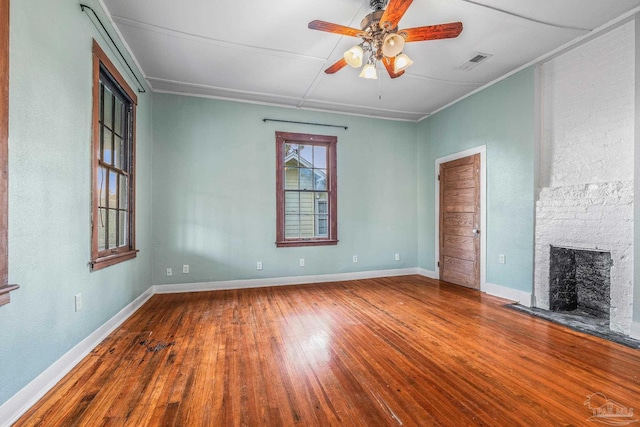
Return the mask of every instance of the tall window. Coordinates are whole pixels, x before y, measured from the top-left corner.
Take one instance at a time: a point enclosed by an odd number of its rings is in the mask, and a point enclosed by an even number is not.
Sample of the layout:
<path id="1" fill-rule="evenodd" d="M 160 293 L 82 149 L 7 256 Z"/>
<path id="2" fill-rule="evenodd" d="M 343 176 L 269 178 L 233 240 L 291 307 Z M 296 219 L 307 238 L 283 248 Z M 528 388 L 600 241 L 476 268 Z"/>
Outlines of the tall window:
<path id="1" fill-rule="evenodd" d="M 0 306 L 10 302 L 10 292 L 18 288 L 18 285 L 8 285 L 8 167 L 8 134 L 9 94 L 9 26 L 10 22 L 9 17 L 10 13 L 9 0 L 0 0 Z"/>
<path id="2" fill-rule="evenodd" d="M 136 257 L 134 226 L 135 212 L 134 174 L 135 166 L 135 108 L 138 98 L 99 46 L 94 40 L 93 51 L 94 57 L 93 169 L 92 234 L 92 269 L 95 270 Z"/>
<path id="3" fill-rule="evenodd" d="M 336 168 L 336 150 L 337 138 L 333 136 L 314 135 L 276 132 L 277 174 L 277 220 L 276 243 L 277 247 L 292 246 L 337 245 L 337 191 Z"/>

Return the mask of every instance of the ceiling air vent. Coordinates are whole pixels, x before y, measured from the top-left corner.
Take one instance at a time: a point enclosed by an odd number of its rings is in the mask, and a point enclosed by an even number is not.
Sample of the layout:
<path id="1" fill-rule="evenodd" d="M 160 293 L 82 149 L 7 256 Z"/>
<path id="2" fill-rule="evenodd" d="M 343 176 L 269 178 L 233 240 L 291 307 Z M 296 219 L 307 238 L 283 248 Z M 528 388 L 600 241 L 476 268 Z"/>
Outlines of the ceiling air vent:
<path id="1" fill-rule="evenodd" d="M 491 54 L 482 53 L 478 52 L 475 56 L 465 62 L 460 66 L 459 65 L 458 69 L 466 71 L 470 71 L 478 65 L 486 60 L 492 56 Z"/>

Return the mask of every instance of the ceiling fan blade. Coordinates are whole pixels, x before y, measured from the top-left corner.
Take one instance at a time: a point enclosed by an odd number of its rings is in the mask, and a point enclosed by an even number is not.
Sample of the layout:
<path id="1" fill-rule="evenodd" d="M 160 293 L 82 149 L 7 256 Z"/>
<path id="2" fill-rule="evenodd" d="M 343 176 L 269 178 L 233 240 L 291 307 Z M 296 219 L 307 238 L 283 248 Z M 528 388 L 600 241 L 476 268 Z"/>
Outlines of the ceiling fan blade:
<path id="1" fill-rule="evenodd" d="M 380 26 L 384 25 L 384 23 L 389 22 L 390 24 L 389 28 L 395 28 L 411 4 L 413 0 L 390 0 L 390 1 L 382 16 L 380 20 Z"/>
<path id="2" fill-rule="evenodd" d="M 460 21 L 451 23 L 405 29 L 399 31 L 408 34 L 404 42 L 411 42 L 440 39 L 453 38 L 457 37 L 463 31 L 463 25 Z"/>
<path id="3" fill-rule="evenodd" d="M 355 37 L 358 37 L 362 30 L 357 29 L 340 25 L 318 20 L 314 20 L 308 24 L 308 28 L 311 29 L 333 33 Z"/>
<path id="4" fill-rule="evenodd" d="M 333 74 L 335 73 L 347 65 L 346 59 L 342 58 L 324 71 L 327 74 Z"/>
<path id="5" fill-rule="evenodd" d="M 396 78 L 404 74 L 405 71 L 403 70 L 398 73 L 395 72 L 395 57 L 385 57 L 381 60 L 387 70 L 389 75 L 392 79 Z"/>

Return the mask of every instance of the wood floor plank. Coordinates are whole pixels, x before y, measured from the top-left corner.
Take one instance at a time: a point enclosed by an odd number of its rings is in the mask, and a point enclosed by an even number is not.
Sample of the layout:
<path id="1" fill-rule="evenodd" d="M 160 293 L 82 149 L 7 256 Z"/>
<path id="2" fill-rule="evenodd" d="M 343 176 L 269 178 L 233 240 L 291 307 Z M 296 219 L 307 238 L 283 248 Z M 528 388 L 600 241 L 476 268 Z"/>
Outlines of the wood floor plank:
<path id="1" fill-rule="evenodd" d="M 357 426 L 566 426 L 595 425 L 587 419 L 593 414 L 583 402 L 596 391 L 630 409 L 640 402 L 640 352 L 503 307 L 506 301 L 476 291 L 419 276 L 407 276 L 321 284 L 209 292 L 156 295 L 105 340 L 19 420 L 14 426 L 327 426 L 334 425 Z"/>

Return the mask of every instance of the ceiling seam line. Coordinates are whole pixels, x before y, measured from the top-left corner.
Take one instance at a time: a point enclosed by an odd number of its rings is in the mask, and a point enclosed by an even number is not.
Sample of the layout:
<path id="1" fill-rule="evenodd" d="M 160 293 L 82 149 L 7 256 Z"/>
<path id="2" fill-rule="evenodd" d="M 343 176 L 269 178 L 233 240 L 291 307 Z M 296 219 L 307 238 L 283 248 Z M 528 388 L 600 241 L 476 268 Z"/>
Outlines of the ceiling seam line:
<path id="1" fill-rule="evenodd" d="M 233 43 L 209 37 L 186 32 L 131 19 L 118 16 L 113 16 L 114 20 L 122 23 L 126 25 L 134 26 L 140 29 L 148 31 L 154 31 L 163 34 L 175 37 L 193 39 L 229 48 L 241 48 L 248 51 L 261 52 L 268 52 L 277 55 L 320 62 L 321 61 L 326 62 L 325 58 L 307 55 L 303 55 L 288 51 L 263 47 L 259 47 L 238 43 Z"/>
<path id="2" fill-rule="evenodd" d="M 321 69 L 316 75 L 314 79 L 311 84 L 300 99 L 297 105 L 298 108 L 302 108 L 313 90 L 315 90 L 321 79 L 323 70 Z M 340 36 L 337 41 L 334 47 L 325 61 L 323 68 L 325 67 L 327 63 L 334 54 L 341 43 L 342 38 L 346 36 Z M 359 16 L 362 5 L 361 5 L 353 16 L 350 21 L 350 25 L 353 25 L 354 20 L 357 20 L 357 16 Z M 368 0 L 364 1 L 368 4 Z"/>
<path id="3" fill-rule="evenodd" d="M 484 4 L 471 0 L 457 0 L 492 10 L 515 17 L 535 23 L 553 27 L 558 28 L 577 31 L 582 31 L 589 32 L 593 30 L 592 28 L 586 28 L 567 26 L 555 24 L 539 20 L 522 15 L 502 9 L 492 6 Z"/>

